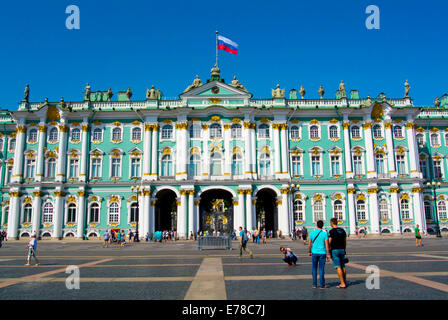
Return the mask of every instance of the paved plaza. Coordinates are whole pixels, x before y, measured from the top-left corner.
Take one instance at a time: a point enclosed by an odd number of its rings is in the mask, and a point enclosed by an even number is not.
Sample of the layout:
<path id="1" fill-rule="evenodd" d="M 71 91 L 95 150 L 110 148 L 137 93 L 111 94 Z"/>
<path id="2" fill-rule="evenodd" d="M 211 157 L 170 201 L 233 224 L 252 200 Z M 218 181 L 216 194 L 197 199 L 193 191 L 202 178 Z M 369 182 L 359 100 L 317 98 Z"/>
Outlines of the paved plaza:
<path id="1" fill-rule="evenodd" d="M 401 299 L 442 300 L 448 298 L 448 238 L 423 238 L 424 247 L 416 247 L 414 238 L 354 239 L 348 241 L 347 251 L 350 262 L 347 266 L 349 288 L 337 290 L 338 279 L 331 263 L 326 264 L 326 278 L 329 289 L 312 289 L 311 260 L 302 241 L 274 240 L 264 244 L 249 243 L 249 247 L 254 253 L 254 259 L 250 259 L 247 254 L 239 259 L 238 242 L 233 241 L 233 250 L 198 250 L 195 241 L 180 241 L 165 243 L 134 243 L 122 248 L 114 245 L 104 249 L 99 241 L 74 242 L 64 241 L 38 241 L 38 256 L 41 266 L 25 267 L 26 241 L 7 242 L 0 250 L 0 300 L 17 299 L 21 300 L 54 299 L 71 300 L 76 299 L 173 300 L 313 300 L 326 299 L 359 300 L 380 300 Z M 364 271 L 370 264 L 380 267 L 380 289 L 366 289 L 366 278 L 371 276 Z M 80 288 L 69 290 L 66 286 L 67 277 L 66 268 L 70 265 L 78 266 L 80 273 Z M 280 246 L 292 247 L 300 259 L 296 267 L 290 267 L 281 261 Z"/>

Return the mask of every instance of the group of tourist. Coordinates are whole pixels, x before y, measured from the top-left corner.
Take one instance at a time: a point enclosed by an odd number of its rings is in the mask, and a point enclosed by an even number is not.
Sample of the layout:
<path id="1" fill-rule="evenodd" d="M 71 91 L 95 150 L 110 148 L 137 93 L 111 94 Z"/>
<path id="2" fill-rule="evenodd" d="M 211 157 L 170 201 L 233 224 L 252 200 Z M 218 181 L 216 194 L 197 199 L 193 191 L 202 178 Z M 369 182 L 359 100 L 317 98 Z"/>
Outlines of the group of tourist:
<path id="1" fill-rule="evenodd" d="M 125 230 L 117 230 L 111 229 L 113 230 L 106 230 L 103 236 L 104 240 L 103 247 L 107 247 L 112 243 L 116 243 L 116 245 L 121 246 L 126 246 L 126 235 L 124 231 Z M 128 238 L 129 242 L 137 242 L 138 240 L 138 233 L 131 230 L 129 230 L 128 233 Z"/>

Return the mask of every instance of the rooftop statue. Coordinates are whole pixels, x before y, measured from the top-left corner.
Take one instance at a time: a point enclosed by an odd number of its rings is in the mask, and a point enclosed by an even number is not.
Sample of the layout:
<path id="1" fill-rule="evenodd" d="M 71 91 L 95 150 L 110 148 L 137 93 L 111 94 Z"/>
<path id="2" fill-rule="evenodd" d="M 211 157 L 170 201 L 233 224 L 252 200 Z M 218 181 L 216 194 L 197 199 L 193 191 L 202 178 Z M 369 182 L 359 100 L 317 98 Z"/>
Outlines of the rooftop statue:
<path id="1" fill-rule="evenodd" d="M 285 94 L 285 89 L 280 89 L 280 85 L 278 83 L 276 89 L 272 89 L 272 98 L 284 98 Z"/>
<path id="2" fill-rule="evenodd" d="M 90 99 L 91 88 L 88 82 L 85 88 L 84 99 L 84 101 L 89 101 Z"/>
<path id="3" fill-rule="evenodd" d="M 342 79 L 341 82 L 339 86 L 340 95 L 342 95 L 339 97 L 343 98 L 346 98 L 346 92 L 345 85 Z"/>
<path id="4" fill-rule="evenodd" d="M 299 91 L 299 95 L 300 94 L 302 99 L 304 99 L 304 97 L 306 93 L 306 92 L 304 88 L 302 84 Z"/>
<path id="5" fill-rule="evenodd" d="M 437 98 L 436 96 L 434 103 L 435 107 L 439 108 L 437 107 L 439 107 L 441 103 L 438 96 Z"/>
<path id="6" fill-rule="evenodd" d="M 151 89 L 147 89 L 146 96 L 147 99 L 150 100 L 157 100 L 159 98 L 160 94 L 159 90 L 154 88 L 154 85 L 152 85 Z"/>
<path id="7" fill-rule="evenodd" d="M 410 86 L 408 80 L 406 80 L 405 85 L 405 93 L 404 98 L 408 98 L 409 96 Z"/>
<path id="8" fill-rule="evenodd" d="M 213 68 L 211 70 L 211 80 L 219 80 L 220 78 L 220 70 L 217 64 L 215 64 Z"/>
<path id="9" fill-rule="evenodd" d="M 130 88 L 128 88 L 126 92 L 126 95 L 129 100 L 130 100 L 133 94 Z"/>
<path id="10" fill-rule="evenodd" d="M 237 79 L 235 75 L 234 78 L 231 83 L 230 85 L 236 88 L 244 91 L 247 92 L 247 90 Z"/>
<path id="11" fill-rule="evenodd" d="M 193 81 L 192 85 L 188 86 L 184 91 L 184 93 L 189 91 L 195 88 L 199 87 L 203 85 L 197 74 L 196 77 Z"/>
<path id="12" fill-rule="evenodd" d="M 322 85 L 320 85 L 320 89 L 319 87 L 318 93 L 320 97 L 320 99 L 323 99 L 323 97 L 325 93 L 325 92 Z"/>
<path id="13" fill-rule="evenodd" d="M 107 92 L 107 100 L 110 101 L 111 101 L 111 99 L 113 95 L 111 88 L 109 88 Z"/>
<path id="14" fill-rule="evenodd" d="M 23 101 L 25 102 L 29 102 L 29 93 L 30 89 L 29 88 L 29 84 L 27 84 L 25 89 L 24 92 L 24 97 Z"/>

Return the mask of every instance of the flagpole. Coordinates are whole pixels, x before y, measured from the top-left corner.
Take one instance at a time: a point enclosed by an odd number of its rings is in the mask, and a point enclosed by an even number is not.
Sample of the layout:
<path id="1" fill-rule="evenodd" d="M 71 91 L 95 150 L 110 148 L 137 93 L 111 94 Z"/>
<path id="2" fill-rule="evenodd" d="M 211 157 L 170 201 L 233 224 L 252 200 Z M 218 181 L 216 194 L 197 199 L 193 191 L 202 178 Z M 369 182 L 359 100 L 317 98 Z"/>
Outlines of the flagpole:
<path id="1" fill-rule="evenodd" d="M 218 32 L 216 29 L 216 66 L 218 66 Z"/>

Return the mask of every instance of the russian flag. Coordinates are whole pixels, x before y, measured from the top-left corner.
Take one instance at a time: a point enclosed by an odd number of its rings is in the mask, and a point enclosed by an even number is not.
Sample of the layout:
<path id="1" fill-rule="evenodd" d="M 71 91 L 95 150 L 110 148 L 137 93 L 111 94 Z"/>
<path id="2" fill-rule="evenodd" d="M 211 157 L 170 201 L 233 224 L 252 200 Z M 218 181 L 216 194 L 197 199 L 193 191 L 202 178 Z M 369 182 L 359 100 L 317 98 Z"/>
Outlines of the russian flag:
<path id="1" fill-rule="evenodd" d="M 217 38 L 218 42 L 218 49 L 224 50 L 230 53 L 237 55 L 238 51 L 238 44 L 229 39 L 224 37 L 220 35 L 219 34 Z"/>

